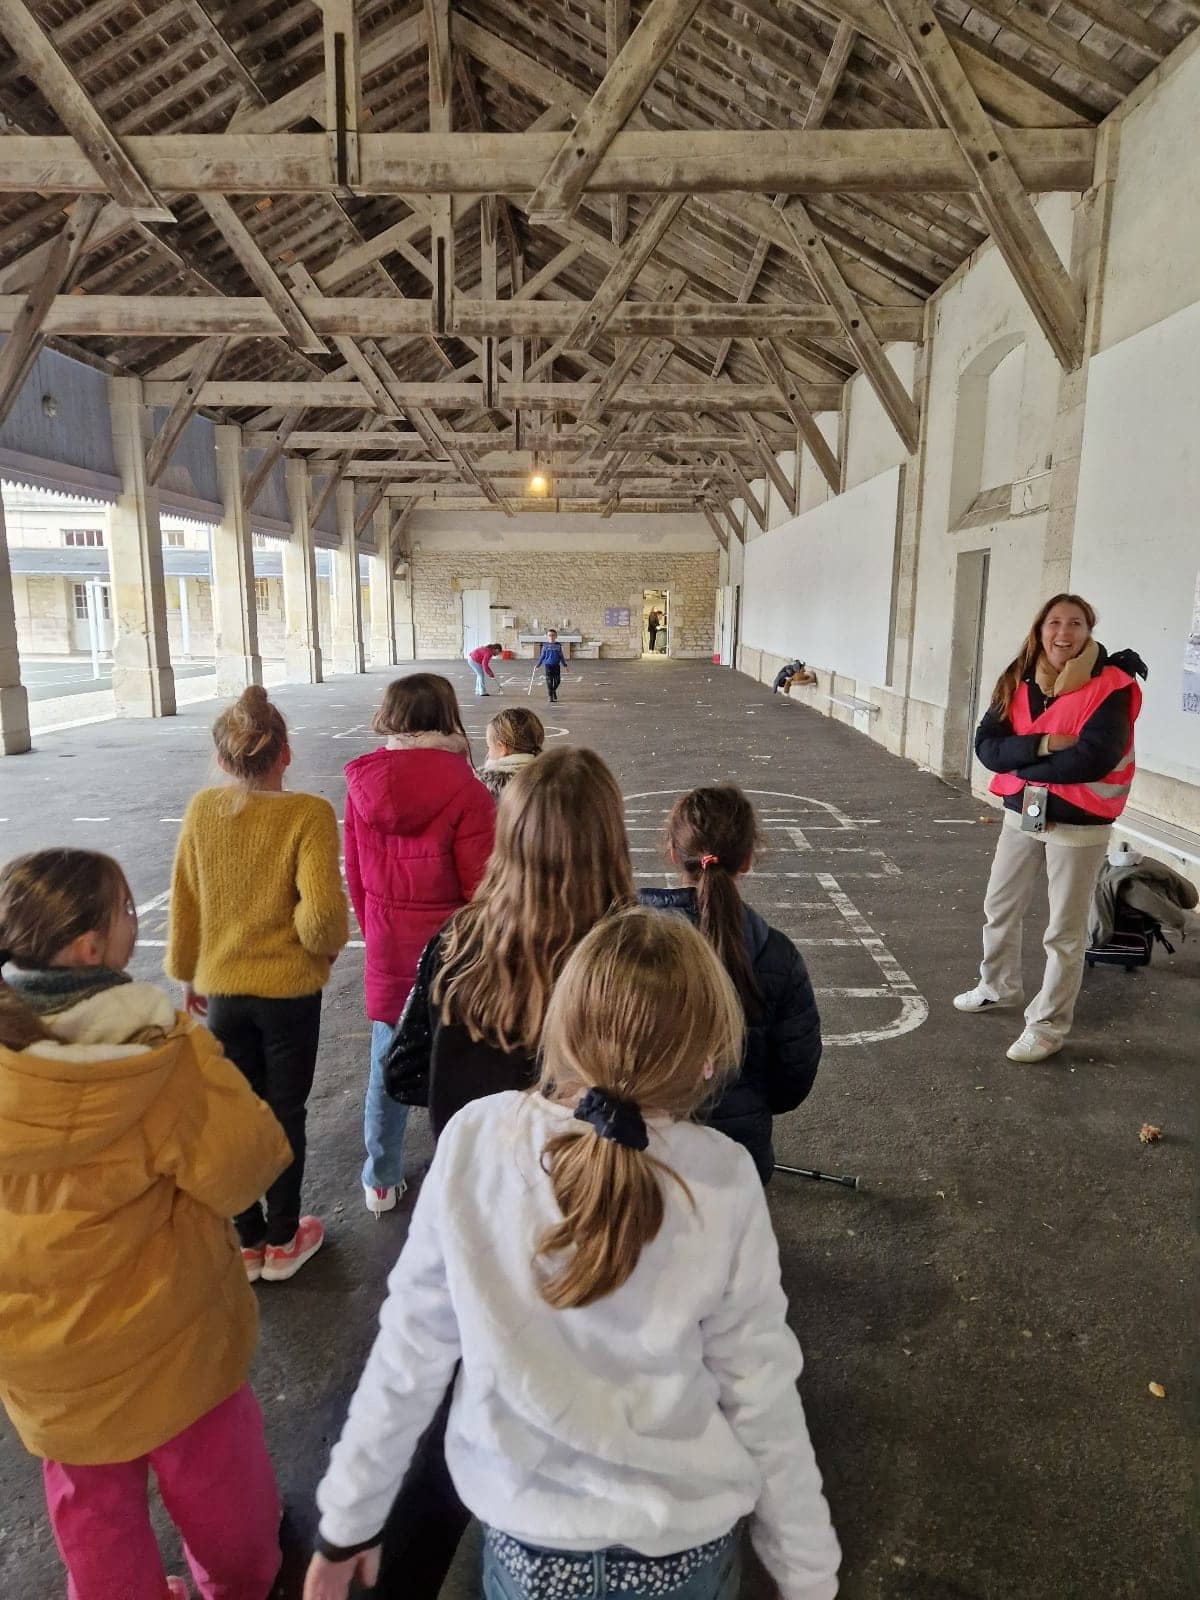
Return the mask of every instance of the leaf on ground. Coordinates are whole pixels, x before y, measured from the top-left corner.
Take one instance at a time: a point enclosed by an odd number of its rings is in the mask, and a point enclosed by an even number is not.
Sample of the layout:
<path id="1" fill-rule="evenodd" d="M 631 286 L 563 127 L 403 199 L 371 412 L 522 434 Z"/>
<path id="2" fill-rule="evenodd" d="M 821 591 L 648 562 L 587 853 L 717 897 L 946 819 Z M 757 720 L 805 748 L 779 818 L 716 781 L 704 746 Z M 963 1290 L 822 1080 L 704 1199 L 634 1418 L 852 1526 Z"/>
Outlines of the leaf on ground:
<path id="1" fill-rule="evenodd" d="M 1139 1138 L 1143 1144 L 1150 1144 L 1162 1140 L 1163 1128 L 1145 1122 L 1140 1129 Z"/>
<path id="2" fill-rule="evenodd" d="M 1159 1382 L 1150 1382 L 1148 1386 L 1150 1393 L 1157 1398 L 1165 1398 L 1166 1390 Z"/>

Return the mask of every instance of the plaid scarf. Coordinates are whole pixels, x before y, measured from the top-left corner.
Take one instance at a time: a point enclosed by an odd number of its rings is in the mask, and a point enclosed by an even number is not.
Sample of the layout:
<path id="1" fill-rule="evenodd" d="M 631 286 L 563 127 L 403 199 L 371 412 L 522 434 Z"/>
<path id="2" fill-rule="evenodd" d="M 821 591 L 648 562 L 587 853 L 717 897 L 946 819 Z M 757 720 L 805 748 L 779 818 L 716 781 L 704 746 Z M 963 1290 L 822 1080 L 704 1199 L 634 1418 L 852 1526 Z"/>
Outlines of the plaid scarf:
<path id="1" fill-rule="evenodd" d="M 15 966 L 8 974 L 6 981 L 30 1009 L 40 1016 L 52 1016 L 109 989 L 132 981 L 127 974 L 102 967 L 73 967 L 38 969 L 23 969 Z"/>

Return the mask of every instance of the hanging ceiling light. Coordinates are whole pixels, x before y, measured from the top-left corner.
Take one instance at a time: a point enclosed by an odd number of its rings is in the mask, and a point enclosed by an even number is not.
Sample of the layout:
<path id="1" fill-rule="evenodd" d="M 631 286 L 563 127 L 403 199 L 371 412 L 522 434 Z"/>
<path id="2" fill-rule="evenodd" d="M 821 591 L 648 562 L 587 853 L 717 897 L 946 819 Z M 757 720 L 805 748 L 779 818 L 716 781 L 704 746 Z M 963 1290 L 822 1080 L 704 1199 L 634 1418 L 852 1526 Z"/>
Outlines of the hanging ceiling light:
<path id="1" fill-rule="evenodd" d="M 548 476 L 539 466 L 538 451 L 533 451 L 532 468 L 526 485 L 527 493 L 532 497 L 543 498 L 547 496 L 550 487 Z"/>

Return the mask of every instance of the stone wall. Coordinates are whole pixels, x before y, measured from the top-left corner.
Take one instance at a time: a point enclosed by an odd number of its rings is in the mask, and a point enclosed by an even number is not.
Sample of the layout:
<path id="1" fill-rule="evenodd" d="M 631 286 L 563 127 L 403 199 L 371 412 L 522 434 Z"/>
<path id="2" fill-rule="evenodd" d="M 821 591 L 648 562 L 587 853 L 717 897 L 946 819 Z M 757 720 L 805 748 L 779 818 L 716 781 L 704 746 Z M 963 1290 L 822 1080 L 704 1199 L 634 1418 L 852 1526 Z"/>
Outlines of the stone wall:
<path id="1" fill-rule="evenodd" d="M 493 607 L 513 612 L 513 629 L 496 628 L 496 641 L 515 649 L 518 632 L 531 630 L 535 616 L 540 627 L 560 626 L 570 618 L 570 630 L 601 643 L 601 654 L 607 659 L 631 659 L 641 655 L 642 590 L 662 588 L 668 592 L 672 628 L 671 655 L 707 659 L 713 651 L 713 625 L 718 562 L 716 548 L 710 553 L 636 551 L 615 553 L 580 550 L 545 552 L 422 550 L 412 556 L 412 587 L 417 659 L 444 659 L 458 655 L 462 647 L 461 590 L 488 589 Z M 629 627 L 605 627 L 605 611 L 628 606 L 631 616 Z"/>
<path id="2" fill-rule="evenodd" d="M 13 576 L 13 599 L 19 649 L 29 655 L 65 655 L 71 653 L 71 585 L 54 576 Z"/>

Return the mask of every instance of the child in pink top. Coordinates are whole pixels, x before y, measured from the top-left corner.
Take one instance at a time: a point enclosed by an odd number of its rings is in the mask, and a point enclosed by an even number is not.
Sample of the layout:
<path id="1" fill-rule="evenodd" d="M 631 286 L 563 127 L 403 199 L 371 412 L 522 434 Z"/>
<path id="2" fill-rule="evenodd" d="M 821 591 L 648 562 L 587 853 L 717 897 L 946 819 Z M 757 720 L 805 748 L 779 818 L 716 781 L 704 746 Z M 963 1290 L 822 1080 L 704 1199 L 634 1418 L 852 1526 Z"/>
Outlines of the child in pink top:
<path id="1" fill-rule="evenodd" d="M 491 661 L 502 653 L 502 646 L 497 643 L 489 643 L 468 652 L 467 658 L 475 676 L 475 695 L 487 697 L 488 692 L 485 686 L 485 675 L 495 681 L 495 676 L 491 668 Z"/>

